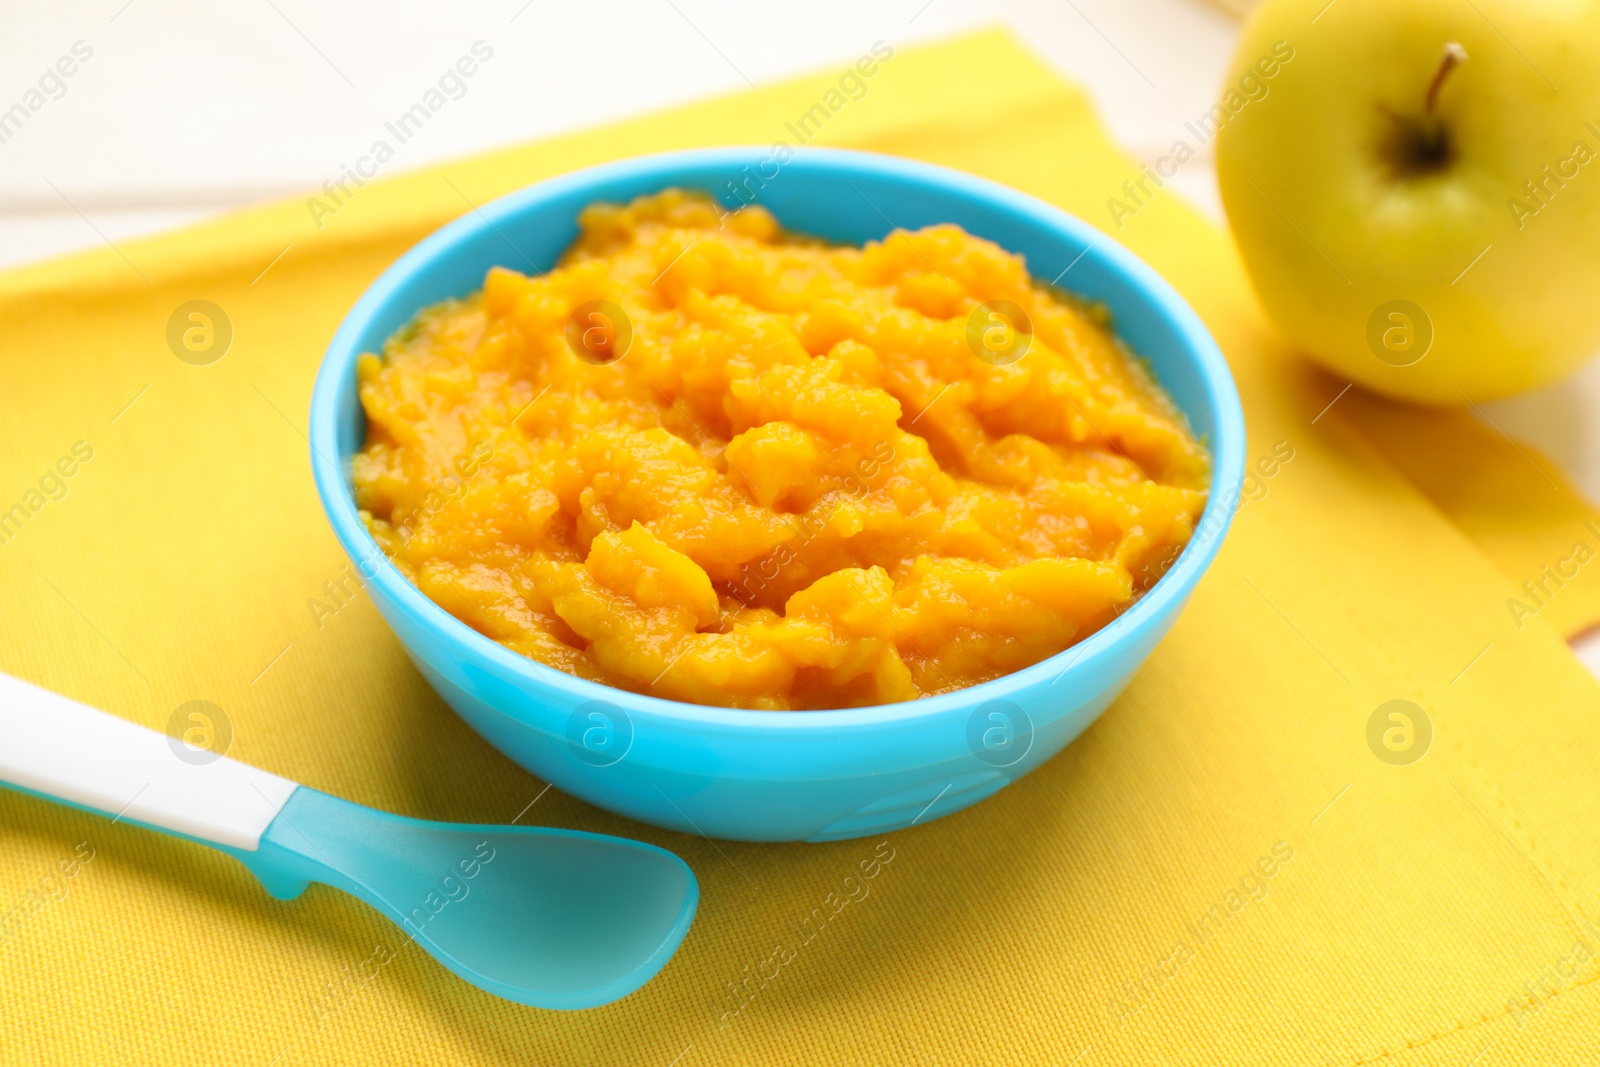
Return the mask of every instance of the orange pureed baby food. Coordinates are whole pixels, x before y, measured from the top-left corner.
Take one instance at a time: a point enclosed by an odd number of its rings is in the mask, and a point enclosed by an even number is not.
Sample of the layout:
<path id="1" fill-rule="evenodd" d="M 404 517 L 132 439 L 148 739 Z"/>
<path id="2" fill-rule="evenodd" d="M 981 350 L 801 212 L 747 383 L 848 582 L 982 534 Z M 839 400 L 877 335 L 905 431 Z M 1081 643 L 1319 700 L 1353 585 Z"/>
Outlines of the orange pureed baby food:
<path id="1" fill-rule="evenodd" d="M 951 225 L 893 234 L 864 248 L 836 247 L 786 233 L 759 207 L 726 213 L 702 195 L 671 191 L 624 206 L 596 205 L 583 213 L 581 235 L 556 270 L 534 277 L 494 268 L 479 295 L 428 309 L 359 367 L 369 438 L 352 465 L 358 503 L 379 546 L 427 596 L 480 632 L 535 661 L 612 686 L 692 702 L 778 710 L 830 708 L 901 701 L 972 685 L 1038 662 L 1102 627 L 1152 586 L 1188 540 L 1204 505 L 1210 458 L 1143 367 L 1118 346 L 1101 315 L 1030 279 L 1022 260 Z"/>

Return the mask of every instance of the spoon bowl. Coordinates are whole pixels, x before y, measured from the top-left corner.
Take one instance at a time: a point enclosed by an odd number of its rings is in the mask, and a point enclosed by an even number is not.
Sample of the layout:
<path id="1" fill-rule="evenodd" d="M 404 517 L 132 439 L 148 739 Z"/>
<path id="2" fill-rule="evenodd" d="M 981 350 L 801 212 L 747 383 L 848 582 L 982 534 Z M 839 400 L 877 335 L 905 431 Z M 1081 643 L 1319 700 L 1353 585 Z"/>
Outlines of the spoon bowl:
<path id="1" fill-rule="evenodd" d="M 586 1008 L 614 1000 L 640 987 L 665 964 L 686 934 L 697 908 L 698 886 L 691 869 L 674 854 L 647 844 L 603 835 L 547 828 L 439 823 L 403 817 L 356 805 L 302 786 L 281 809 L 255 852 L 232 851 L 280 900 L 298 895 L 312 880 L 342 889 L 376 909 L 449 970 L 480 988 L 519 1003 L 558 1009 Z"/>

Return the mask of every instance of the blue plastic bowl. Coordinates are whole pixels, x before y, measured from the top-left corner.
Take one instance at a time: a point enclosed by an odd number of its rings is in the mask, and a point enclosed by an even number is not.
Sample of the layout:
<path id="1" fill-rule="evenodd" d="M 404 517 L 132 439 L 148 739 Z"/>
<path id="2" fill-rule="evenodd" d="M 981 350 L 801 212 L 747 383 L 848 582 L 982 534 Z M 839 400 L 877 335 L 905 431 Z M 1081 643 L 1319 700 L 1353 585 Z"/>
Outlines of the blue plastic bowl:
<path id="1" fill-rule="evenodd" d="M 734 839 L 825 841 L 886 833 L 965 809 L 1040 765 L 1081 733 L 1121 691 L 1174 620 L 1220 546 L 1238 499 L 1246 437 L 1240 404 L 1225 361 L 1198 317 L 1160 276 L 1110 238 L 1054 207 L 994 183 L 931 165 L 866 153 L 807 149 L 779 166 L 763 148 L 721 148 L 650 156 L 594 167 L 534 185 L 464 216 L 421 242 L 385 272 L 351 309 L 326 352 L 311 404 L 310 435 L 317 488 L 335 533 L 364 578 L 373 600 L 422 674 L 469 725 L 533 774 L 600 807 L 677 831 Z M 1123 615 L 1076 646 L 1025 670 L 961 691 L 893 705 L 809 713 L 730 710 L 636 695 L 560 673 L 503 648 L 433 604 L 386 560 L 359 520 L 348 477 L 349 459 L 364 443 L 365 420 L 357 395 L 355 363 L 428 305 L 479 290 L 491 265 L 547 271 L 577 235 L 577 214 L 595 201 L 622 202 L 672 186 L 706 189 L 736 207 L 735 187 L 769 208 L 788 229 L 855 244 L 885 236 L 892 229 L 951 222 L 1025 257 L 1034 277 L 1051 280 L 1110 309 L 1115 330 L 1150 366 L 1214 453 L 1212 493 L 1197 532 L 1168 573 Z"/>

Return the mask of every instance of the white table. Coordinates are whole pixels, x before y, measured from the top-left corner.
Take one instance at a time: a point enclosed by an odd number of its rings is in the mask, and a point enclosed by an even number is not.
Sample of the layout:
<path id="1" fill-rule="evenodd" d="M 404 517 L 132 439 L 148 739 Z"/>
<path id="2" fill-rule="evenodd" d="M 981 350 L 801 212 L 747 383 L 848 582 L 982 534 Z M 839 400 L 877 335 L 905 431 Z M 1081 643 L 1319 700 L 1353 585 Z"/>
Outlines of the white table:
<path id="1" fill-rule="evenodd" d="M 181 4 L 172 0 L 96 0 L 88 5 L 7 5 L 0 15 L 0 109 L 11 105 L 37 76 L 80 39 L 94 54 L 52 99 L 0 146 L 0 266 L 162 229 L 260 199 L 305 194 L 341 170 L 477 39 L 494 49 L 494 56 L 387 169 L 388 173 L 850 61 L 880 38 L 899 48 L 1000 21 L 1069 76 L 1092 87 L 1117 137 L 1138 152 L 1157 155 L 1215 92 L 1237 28 L 1232 17 L 1200 0 L 900 0 L 890 4 L 837 0 L 778 6 L 727 0 L 607 0 L 579 5 L 547 0 L 489 0 L 395 7 L 367 0 L 332 5 L 318 0 L 239 0 L 223 5 Z M 1181 180 L 1197 201 L 1215 205 L 1206 166 L 1186 167 Z"/>
<path id="2" fill-rule="evenodd" d="M 1115 137 L 1136 156 L 1153 163 L 1182 132 L 1182 123 L 1212 104 L 1237 32 L 1235 17 L 1203 0 L 815 0 L 783 6 L 731 0 L 611 0 L 572 5 L 550 0 L 460 0 L 441 4 L 256 0 L 206 6 L 167 0 L 96 0 L 84 5 L 7 6 L 0 16 L 0 110 L 9 106 L 79 40 L 93 53 L 38 111 L 0 143 L 0 267 L 177 226 L 248 203 L 307 192 L 339 174 L 375 135 L 479 39 L 495 54 L 386 174 L 851 60 L 880 38 L 900 48 L 1000 21 L 1070 78 L 1089 87 Z M 1600 436 L 1589 413 L 1600 412 L 1599 363 L 1540 393 L 1484 407 L 1499 428 L 1537 444 L 1565 466 L 1592 498 L 1600 499 Z M 1212 216 L 1221 218 L 1208 146 L 1171 184 Z M 1600 639 L 1579 642 L 1579 653 L 1600 674 Z"/>

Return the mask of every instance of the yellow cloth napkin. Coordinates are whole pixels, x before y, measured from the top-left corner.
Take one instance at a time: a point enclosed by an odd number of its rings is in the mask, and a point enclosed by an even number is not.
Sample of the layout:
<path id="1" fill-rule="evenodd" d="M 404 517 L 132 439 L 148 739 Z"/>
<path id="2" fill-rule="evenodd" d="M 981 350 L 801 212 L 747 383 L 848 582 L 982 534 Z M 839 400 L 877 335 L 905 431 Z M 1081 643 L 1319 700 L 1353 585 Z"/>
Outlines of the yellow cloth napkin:
<path id="1" fill-rule="evenodd" d="M 181 702 L 206 698 L 228 713 L 235 757 L 364 804 L 437 820 L 536 822 L 639 836 L 680 852 L 702 879 L 702 910 L 678 957 L 643 991 L 604 1009 L 560 1015 L 500 1002 L 457 981 L 368 909 L 319 886 L 294 903 L 272 902 L 241 867 L 209 850 L 13 794 L 0 795 L 0 1063 L 576 1063 L 657 1065 L 835 1063 L 1582 1064 L 1600 1044 L 1600 848 L 1600 693 L 1542 612 L 1516 625 L 1505 603 L 1562 520 L 1535 516 L 1532 535 L 1414 455 L 1397 469 L 1367 437 L 1404 442 L 1348 400 L 1317 418 L 1340 384 L 1306 370 L 1272 341 L 1226 238 L 1164 190 L 1116 232 L 1192 301 L 1233 362 L 1250 424 L 1249 460 L 1279 455 L 1190 607 L 1120 702 L 1053 763 L 972 810 L 888 838 L 821 845 L 716 844 L 631 823 L 544 788 L 464 727 L 421 682 L 364 596 L 344 596 L 331 616 L 308 607 L 338 585 L 344 561 L 316 506 L 302 428 L 319 353 L 351 301 L 406 247 L 446 220 L 518 186 L 598 160 L 695 144 L 791 141 L 786 125 L 839 85 L 841 70 L 361 187 L 318 228 L 305 202 L 282 203 L 177 234 L 0 276 L 0 510 L 22 501 L 30 516 L 0 547 L 0 668 L 159 729 Z M 1109 227 L 1105 202 L 1137 168 L 1109 144 L 1084 98 L 1003 33 L 895 54 L 827 119 L 815 142 L 906 154 L 990 175 Z M 166 341 L 172 311 L 199 298 L 223 308 L 234 332 L 227 356 L 205 367 L 179 361 Z M 803 948 L 793 931 L 874 852 L 893 860 Z M 1431 725 L 1427 754 L 1403 766 L 1368 721 L 1389 700 L 1413 701 L 1413 756 Z"/>
<path id="2" fill-rule="evenodd" d="M 1346 412 L 1402 473 L 1474 541 L 1515 586 L 1505 597 L 1506 614 L 1518 627 L 1536 615 L 1570 638 L 1600 623 L 1600 566 L 1589 566 L 1600 557 L 1600 512 L 1574 488 L 1564 472 L 1532 445 L 1512 439 L 1479 407 L 1476 417 L 1464 410 L 1416 408 L 1352 390 L 1341 402 L 1349 401 Z"/>

